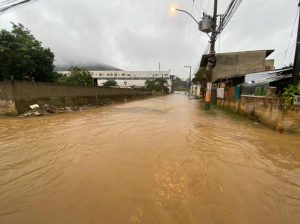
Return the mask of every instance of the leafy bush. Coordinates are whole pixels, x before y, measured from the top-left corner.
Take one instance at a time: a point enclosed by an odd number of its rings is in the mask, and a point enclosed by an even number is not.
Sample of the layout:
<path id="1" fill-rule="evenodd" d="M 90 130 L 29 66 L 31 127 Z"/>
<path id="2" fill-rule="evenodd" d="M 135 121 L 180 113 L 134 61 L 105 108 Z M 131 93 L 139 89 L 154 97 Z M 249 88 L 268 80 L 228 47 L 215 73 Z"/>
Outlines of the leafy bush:
<path id="1" fill-rule="evenodd" d="M 103 82 L 103 87 L 106 87 L 117 86 L 117 82 L 114 80 L 107 80 L 104 84 Z"/>
<path id="2" fill-rule="evenodd" d="M 262 88 L 260 87 L 256 87 L 255 92 L 255 96 L 261 96 L 262 94 Z"/>
<path id="3" fill-rule="evenodd" d="M 289 109 L 292 104 L 292 100 L 293 100 L 295 95 L 300 95 L 300 88 L 299 86 L 289 85 L 288 87 L 284 88 L 284 91 L 282 97 L 283 97 L 284 109 Z"/>
<path id="4" fill-rule="evenodd" d="M 145 81 L 145 88 L 148 90 L 164 93 L 167 93 L 169 91 L 168 84 L 167 80 L 163 78 L 157 78 L 153 80 L 150 79 Z"/>
<path id="5" fill-rule="evenodd" d="M 69 71 L 71 73 L 67 74 L 64 74 L 54 73 L 54 81 L 61 84 L 68 85 L 76 85 L 93 86 L 94 82 L 94 81 L 90 72 L 84 69 L 83 69 L 76 67 L 71 67 Z"/>

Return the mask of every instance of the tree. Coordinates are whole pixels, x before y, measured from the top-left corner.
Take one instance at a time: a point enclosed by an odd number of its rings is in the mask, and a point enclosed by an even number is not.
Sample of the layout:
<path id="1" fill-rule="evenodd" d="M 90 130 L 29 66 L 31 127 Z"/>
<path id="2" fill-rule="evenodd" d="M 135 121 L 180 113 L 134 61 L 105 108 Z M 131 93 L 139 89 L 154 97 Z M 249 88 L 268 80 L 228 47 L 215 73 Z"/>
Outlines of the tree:
<path id="1" fill-rule="evenodd" d="M 53 69 L 54 55 L 50 49 L 42 47 L 41 42 L 36 39 L 30 32 L 30 31 L 21 24 L 15 25 L 17 24 L 12 23 L 12 31 L 0 30 L 0 80 L 8 80 L 12 78 L 17 80 L 26 79 L 33 79 L 36 81 L 44 81 L 46 82 L 53 81 L 53 75 L 52 73 Z"/>
<path id="2" fill-rule="evenodd" d="M 52 74 L 53 78 L 53 82 L 55 82 L 61 84 L 67 85 L 68 75 L 56 72 L 53 72 Z"/>
<path id="3" fill-rule="evenodd" d="M 153 80 L 151 79 L 146 80 L 145 84 L 145 88 L 148 90 L 159 92 L 166 93 L 169 91 L 168 84 L 167 80 L 164 78 L 157 78 Z"/>
<path id="4" fill-rule="evenodd" d="M 71 67 L 69 71 L 71 72 L 67 75 L 63 75 L 60 77 L 59 78 L 61 81 L 61 83 L 71 85 L 80 85 L 93 86 L 94 82 L 92 76 L 90 72 L 84 69 L 83 69 L 76 67 Z"/>
<path id="5" fill-rule="evenodd" d="M 179 78 L 180 77 L 175 77 L 172 82 L 172 90 L 176 91 L 181 90 L 185 90 L 188 86 L 188 81 L 184 81 Z"/>
<path id="6" fill-rule="evenodd" d="M 117 86 L 117 82 L 114 80 L 110 80 L 106 81 L 104 84 L 103 82 L 103 87 L 106 87 Z"/>

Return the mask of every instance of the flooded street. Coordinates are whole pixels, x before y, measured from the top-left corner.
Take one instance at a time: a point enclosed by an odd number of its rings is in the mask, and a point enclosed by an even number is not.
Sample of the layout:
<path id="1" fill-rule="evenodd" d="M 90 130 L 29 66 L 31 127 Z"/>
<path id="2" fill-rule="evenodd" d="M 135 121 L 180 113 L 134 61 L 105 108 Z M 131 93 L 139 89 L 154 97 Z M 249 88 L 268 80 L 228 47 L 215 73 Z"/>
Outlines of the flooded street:
<path id="1" fill-rule="evenodd" d="M 300 223 L 300 135 L 282 134 L 248 120 L 218 111 L 207 113 L 201 110 L 198 100 L 189 100 L 185 95 L 168 95 L 170 96 L 149 99 L 86 110 L 86 111 L 46 117 L 22 119 L 18 118 L 0 118 L 0 224 L 43 223 L 163 223 L 273 223 Z"/>

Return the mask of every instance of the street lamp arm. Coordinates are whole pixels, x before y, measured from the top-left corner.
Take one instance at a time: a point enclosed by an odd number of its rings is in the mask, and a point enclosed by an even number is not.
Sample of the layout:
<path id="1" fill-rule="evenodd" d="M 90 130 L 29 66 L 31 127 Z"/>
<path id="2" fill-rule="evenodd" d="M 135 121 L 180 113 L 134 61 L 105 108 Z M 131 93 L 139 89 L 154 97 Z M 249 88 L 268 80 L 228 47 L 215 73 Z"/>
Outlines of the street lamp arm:
<path id="1" fill-rule="evenodd" d="M 188 12 L 184 10 L 178 9 L 176 7 L 176 11 L 184 12 L 185 13 L 189 15 L 197 24 L 198 26 L 199 22 L 193 17 L 193 15 Z"/>

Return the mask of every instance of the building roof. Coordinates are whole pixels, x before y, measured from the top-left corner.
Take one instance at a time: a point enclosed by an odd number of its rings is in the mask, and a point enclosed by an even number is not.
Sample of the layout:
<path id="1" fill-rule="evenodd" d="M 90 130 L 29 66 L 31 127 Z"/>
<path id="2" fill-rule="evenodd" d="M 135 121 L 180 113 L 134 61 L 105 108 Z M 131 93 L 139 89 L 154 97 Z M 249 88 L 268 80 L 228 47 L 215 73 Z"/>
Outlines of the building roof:
<path id="1" fill-rule="evenodd" d="M 262 72 L 246 74 L 245 79 L 245 83 L 251 84 L 252 83 L 263 83 L 268 82 L 268 83 L 280 80 L 286 78 L 291 78 L 293 69 L 291 66 L 290 68 L 276 69 L 278 70 Z"/>

